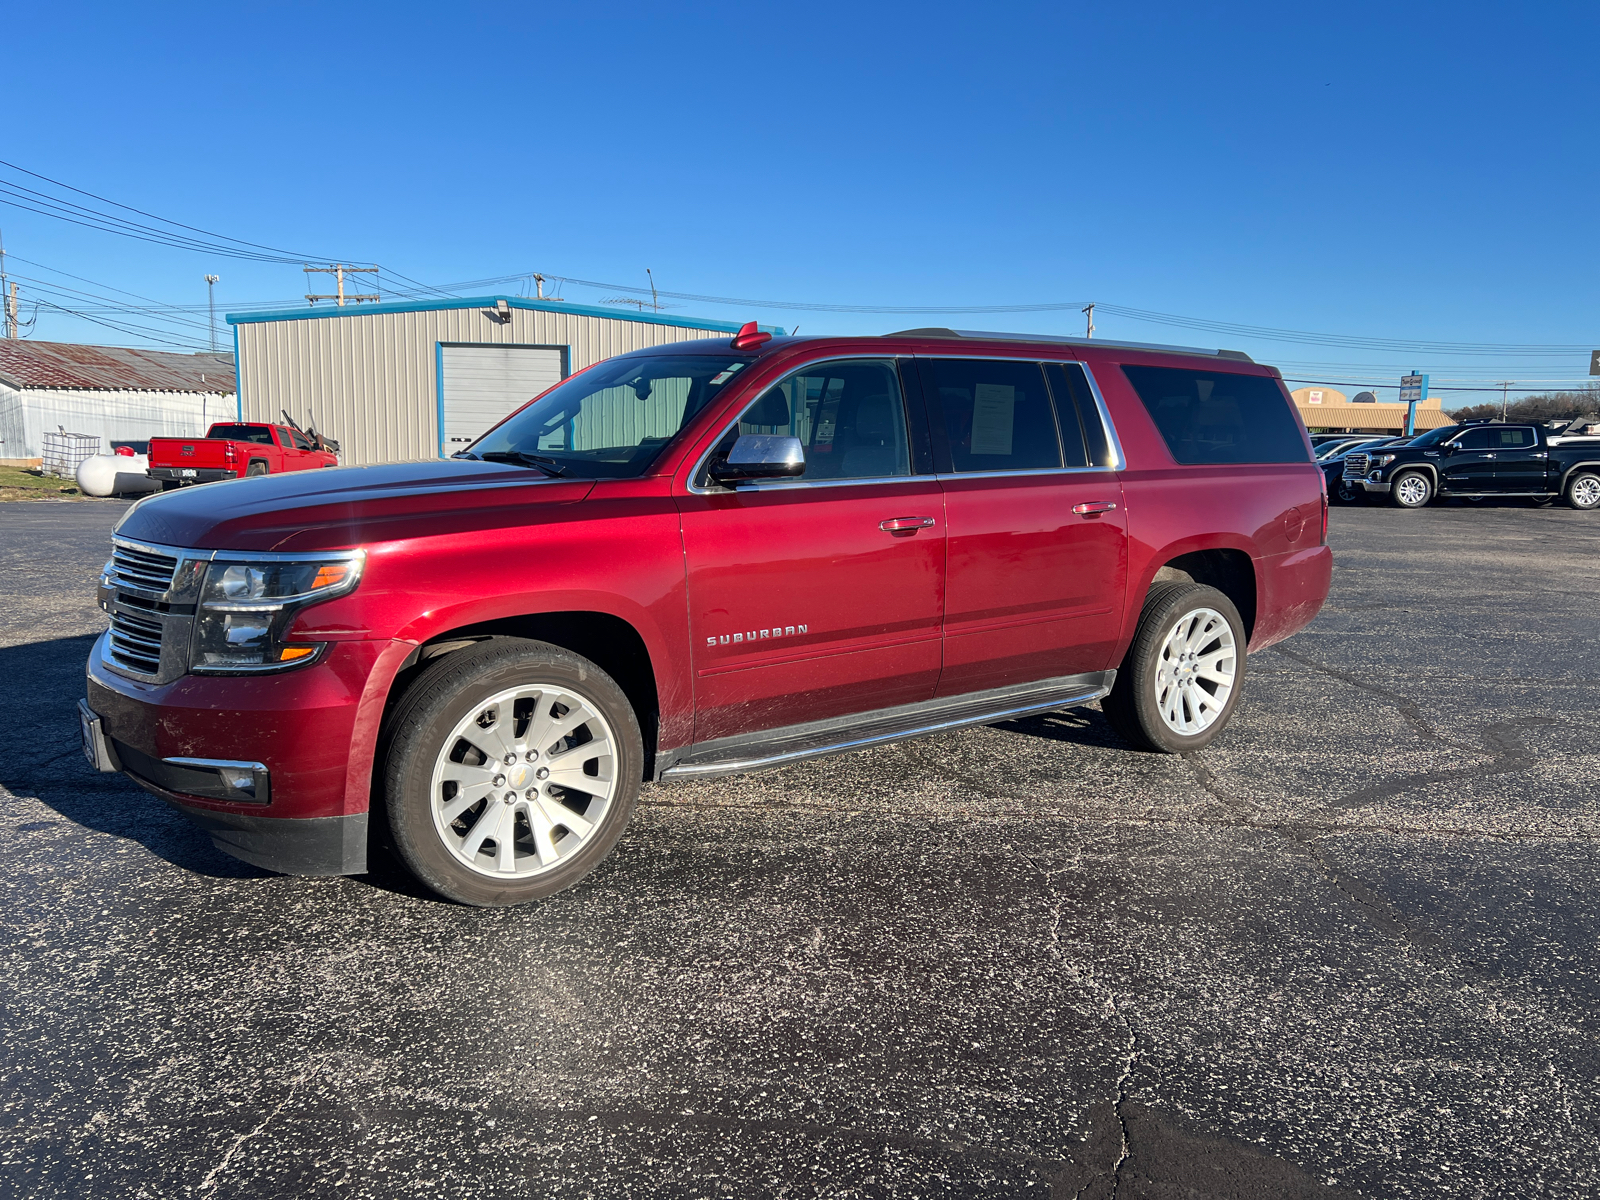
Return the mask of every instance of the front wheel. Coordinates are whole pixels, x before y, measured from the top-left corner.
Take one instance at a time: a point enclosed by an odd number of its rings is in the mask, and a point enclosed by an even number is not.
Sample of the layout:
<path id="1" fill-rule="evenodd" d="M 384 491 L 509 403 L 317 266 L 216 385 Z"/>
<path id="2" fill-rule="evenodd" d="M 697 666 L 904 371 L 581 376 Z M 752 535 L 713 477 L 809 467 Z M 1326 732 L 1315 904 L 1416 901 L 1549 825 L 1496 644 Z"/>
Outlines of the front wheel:
<path id="1" fill-rule="evenodd" d="M 1341 504 L 1354 505 L 1364 502 L 1366 493 L 1359 480 L 1342 478 L 1335 483 L 1334 495 Z"/>
<path id="2" fill-rule="evenodd" d="M 1393 480 L 1391 494 L 1393 502 L 1396 506 L 1413 509 L 1425 506 L 1433 499 L 1434 487 L 1426 472 L 1408 471 L 1400 474 Z"/>
<path id="3" fill-rule="evenodd" d="M 1566 488 L 1566 501 L 1571 508 L 1582 511 L 1592 510 L 1600 507 L 1600 475 L 1587 471 L 1573 475 Z"/>
<path id="4" fill-rule="evenodd" d="M 1237 706 L 1245 670 L 1246 633 L 1235 605 L 1215 588 L 1173 581 L 1154 585 L 1148 594 L 1133 642 L 1102 708 L 1111 724 L 1127 740 L 1139 748 L 1179 754 L 1205 747 L 1221 733 Z"/>
<path id="5" fill-rule="evenodd" d="M 412 683 L 393 719 L 385 782 L 390 825 L 400 856 L 423 883 L 445 897 L 475 906 L 504 906 L 541 899 L 572 886 L 598 865 L 616 844 L 634 811 L 642 778 L 643 750 L 639 724 L 619 685 L 591 662 L 556 646 L 524 639 L 498 638 L 444 656 Z"/>

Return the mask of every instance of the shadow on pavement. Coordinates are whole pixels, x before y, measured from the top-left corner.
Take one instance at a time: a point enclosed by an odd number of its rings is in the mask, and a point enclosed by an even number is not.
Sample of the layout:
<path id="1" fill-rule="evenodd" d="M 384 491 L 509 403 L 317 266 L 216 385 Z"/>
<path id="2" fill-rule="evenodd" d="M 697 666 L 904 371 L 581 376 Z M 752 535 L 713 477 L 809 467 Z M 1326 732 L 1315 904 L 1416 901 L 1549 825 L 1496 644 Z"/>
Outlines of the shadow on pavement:
<path id="1" fill-rule="evenodd" d="M 76 706 L 84 691 L 84 665 L 96 635 L 0 647 L 0 679 L 10 682 L 14 702 L 0 707 L 0 785 L 15 795 L 35 797 L 76 825 L 135 841 L 171 864 L 206 876 L 234 878 L 264 877 L 270 874 L 217 851 L 207 836 L 180 813 L 121 775 L 96 773 L 83 758 Z"/>
<path id="2" fill-rule="evenodd" d="M 1075 708 L 1067 710 L 1046 713 L 993 723 L 992 728 L 1053 741 L 1113 749 L 1128 749 L 1127 745 L 1113 729 L 1103 714 L 1096 708 Z"/>

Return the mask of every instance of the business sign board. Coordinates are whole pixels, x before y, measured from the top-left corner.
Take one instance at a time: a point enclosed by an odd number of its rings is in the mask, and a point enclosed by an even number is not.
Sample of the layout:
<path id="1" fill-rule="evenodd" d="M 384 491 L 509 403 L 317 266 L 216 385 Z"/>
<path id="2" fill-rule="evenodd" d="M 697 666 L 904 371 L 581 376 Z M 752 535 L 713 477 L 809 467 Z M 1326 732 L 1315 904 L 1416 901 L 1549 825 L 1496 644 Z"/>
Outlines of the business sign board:
<path id="1" fill-rule="evenodd" d="M 1413 374 L 1402 377 L 1399 398 L 1401 402 L 1408 404 L 1404 433 L 1409 436 L 1415 433 L 1416 407 L 1427 397 L 1428 379 L 1427 374 Z"/>

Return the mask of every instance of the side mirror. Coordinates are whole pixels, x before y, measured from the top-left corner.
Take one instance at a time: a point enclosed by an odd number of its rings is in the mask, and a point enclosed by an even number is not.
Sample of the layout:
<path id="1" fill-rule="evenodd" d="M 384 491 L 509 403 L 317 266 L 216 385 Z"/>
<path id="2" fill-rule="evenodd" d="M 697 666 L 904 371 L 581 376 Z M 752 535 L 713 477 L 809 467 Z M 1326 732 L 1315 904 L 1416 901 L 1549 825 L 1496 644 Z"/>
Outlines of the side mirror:
<path id="1" fill-rule="evenodd" d="M 803 444 L 797 437 L 776 435 L 742 435 L 736 441 L 725 459 L 712 462 L 708 472 L 718 484 L 730 486 L 738 482 L 802 476 L 806 466 Z"/>

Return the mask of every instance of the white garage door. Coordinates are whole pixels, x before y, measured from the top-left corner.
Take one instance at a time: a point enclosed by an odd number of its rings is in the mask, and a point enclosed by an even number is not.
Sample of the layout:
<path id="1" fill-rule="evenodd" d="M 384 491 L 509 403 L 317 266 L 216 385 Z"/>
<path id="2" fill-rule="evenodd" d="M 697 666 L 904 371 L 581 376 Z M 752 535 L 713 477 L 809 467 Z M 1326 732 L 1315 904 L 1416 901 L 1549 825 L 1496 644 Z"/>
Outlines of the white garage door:
<path id="1" fill-rule="evenodd" d="M 449 455 L 465 447 L 512 411 L 562 379 L 563 352 L 560 348 L 504 345 L 442 345 L 443 454 Z"/>

